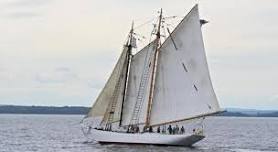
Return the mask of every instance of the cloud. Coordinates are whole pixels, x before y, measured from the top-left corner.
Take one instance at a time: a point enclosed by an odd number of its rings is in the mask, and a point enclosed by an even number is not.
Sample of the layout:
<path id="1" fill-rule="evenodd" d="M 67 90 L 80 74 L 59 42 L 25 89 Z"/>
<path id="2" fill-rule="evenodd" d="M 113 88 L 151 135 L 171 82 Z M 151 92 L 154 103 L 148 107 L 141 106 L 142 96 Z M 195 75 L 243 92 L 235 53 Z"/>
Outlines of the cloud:
<path id="1" fill-rule="evenodd" d="M 44 71 L 36 75 L 35 78 L 36 81 L 43 84 L 64 83 L 71 81 L 78 80 L 78 75 L 76 74 L 68 68 L 64 67 L 59 67 L 53 70 L 48 71 Z"/>
<path id="2" fill-rule="evenodd" d="M 44 5 L 51 2 L 51 0 L 10 0 L 6 3 L 6 7 L 36 7 Z"/>
<path id="3" fill-rule="evenodd" d="M 12 1 L 4 2 L 0 2 L 0 10 L 1 8 L 0 14 L 0 18 L 1 16 L 3 17 L 13 19 L 20 19 L 25 18 L 23 19 L 31 18 L 35 18 L 43 16 L 44 7 L 48 6 L 49 3 L 50 5 L 51 0 L 10 0 Z"/>
<path id="4" fill-rule="evenodd" d="M 39 6 L 50 2 L 52 0 L 46 0 L 48 1 L 44 0 L 12 0 L 7 3 L 9 6 Z"/>
<path id="5" fill-rule="evenodd" d="M 42 15 L 40 13 L 34 12 L 11 12 L 13 13 L 9 13 L 5 16 L 7 17 L 10 18 L 20 19 L 21 18 L 26 18 L 24 19 L 29 18 L 39 17 Z"/>
<path id="6" fill-rule="evenodd" d="M 60 72 L 65 72 L 68 73 L 66 72 L 70 73 L 71 72 L 70 68 L 64 67 L 59 67 L 55 69 L 55 71 Z"/>

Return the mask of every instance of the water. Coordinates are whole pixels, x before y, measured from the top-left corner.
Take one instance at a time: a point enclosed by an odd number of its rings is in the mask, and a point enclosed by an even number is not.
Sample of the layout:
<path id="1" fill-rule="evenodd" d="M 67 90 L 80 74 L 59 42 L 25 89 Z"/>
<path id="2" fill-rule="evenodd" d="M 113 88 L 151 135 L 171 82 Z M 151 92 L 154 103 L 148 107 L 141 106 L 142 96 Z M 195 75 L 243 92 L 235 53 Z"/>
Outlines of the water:
<path id="1" fill-rule="evenodd" d="M 144 151 L 156 151 L 161 152 L 176 151 L 199 152 L 243 152 L 278 151 L 278 118 L 253 118 L 219 117 L 213 117 L 207 118 L 205 122 L 206 126 L 206 131 L 207 138 L 196 144 L 193 148 L 179 147 L 152 146 L 140 145 L 120 145 L 114 144 L 102 145 L 92 142 L 86 142 L 86 139 L 81 132 L 79 123 L 82 117 L 77 115 L 0 115 L 0 152 L 94 152 L 103 151 L 107 152 Z"/>

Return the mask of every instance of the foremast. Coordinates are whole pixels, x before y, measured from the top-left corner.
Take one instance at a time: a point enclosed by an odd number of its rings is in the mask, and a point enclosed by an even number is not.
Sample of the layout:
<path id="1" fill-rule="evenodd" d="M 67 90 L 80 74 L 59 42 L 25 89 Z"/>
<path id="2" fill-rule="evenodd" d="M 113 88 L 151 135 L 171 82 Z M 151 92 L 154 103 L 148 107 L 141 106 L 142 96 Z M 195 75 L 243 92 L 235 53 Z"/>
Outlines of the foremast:
<path id="1" fill-rule="evenodd" d="M 149 128 L 150 126 L 150 119 L 152 107 L 154 91 L 156 75 L 157 65 L 157 61 L 159 53 L 160 38 L 161 36 L 160 32 L 162 19 L 162 8 L 161 8 L 159 17 L 157 33 L 156 34 L 155 44 L 156 46 L 152 67 L 153 66 L 151 75 L 150 90 L 148 101 L 147 108 L 147 112 L 145 126 L 144 128 Z"/>
<path id="2" fill-rule="evenodd" d="M 132 22 L 131 30 L 130 31 L 129 35 L 129 39 L 127 40 L 126 45 L 128 48 L 127 56 L 128 56 L 127 58 L 128 62 L 126 66 L 127 66 L 127 70 L 125 74 L 125 76 L 126 74 L 125 79 L 126 77 L 124 87 L 123 98 L 121 106 L 121 111 L 119 125 L 120 127 L 122 124 L 123 112 L 124 104 L 126 97 L 127 92 L 128 80 L 129 77 L 128 77 L 130 69 L 130 65 L 132 56 L 132 48 L 135 47 L 137 47 L 133 44 L 134 42 L 134 35 L 133 37 L 134 31 L 134 22 Z"/>
<path id="3" fill-rule="evenodd" d="M 105 126 L 105 130 L 112 130 L 112 124 L 118 122 L 119 126 L 121 126 L 123 111 L 123 107 L 125 100 L 127 88 L 129 70 L 130 66 L 130 63 L 132 55 L 132 48 L 137 46 L 136 45 L 136 44 L 134 36 L 133 37 L 134 29 L 133 27 L 134 25 L 133 21 L 132 24 L 130 32 L 128 35 L 128 39 L 125 45 L 124 46 L 124 50 L 126 50 L 125 58 L 125 62 L 121 71 L 120 72 L 120 76 L 115 87 L 115 89 L 112 94 L 112 102 L 111 100 L 108 107 L 107 107 L 105 115 L 100 124 L 102 124 L 99 126 Z M 122 96 L 121 97 L 120 101 L 118 96 Z M 114 115 L 118 112 L 117 116 Z M 122 90 L 119 89 L 122 88 Z"/>

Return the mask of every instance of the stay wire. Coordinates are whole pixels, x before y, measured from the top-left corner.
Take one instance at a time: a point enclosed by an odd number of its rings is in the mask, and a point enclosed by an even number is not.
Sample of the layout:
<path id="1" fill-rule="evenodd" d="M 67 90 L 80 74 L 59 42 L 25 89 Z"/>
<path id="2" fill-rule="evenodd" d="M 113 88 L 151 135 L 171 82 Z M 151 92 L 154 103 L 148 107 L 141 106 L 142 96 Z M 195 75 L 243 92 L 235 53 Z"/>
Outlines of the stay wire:
<path id="1" fill-rule="evenodd" d="M 151 19 L 146 21 L 146 22 L 143 23 L 135 27 L 134 29 L 137 29 L 143 27 L 143 26 L 152 22 L 157 18 L 155 17 Z"/>

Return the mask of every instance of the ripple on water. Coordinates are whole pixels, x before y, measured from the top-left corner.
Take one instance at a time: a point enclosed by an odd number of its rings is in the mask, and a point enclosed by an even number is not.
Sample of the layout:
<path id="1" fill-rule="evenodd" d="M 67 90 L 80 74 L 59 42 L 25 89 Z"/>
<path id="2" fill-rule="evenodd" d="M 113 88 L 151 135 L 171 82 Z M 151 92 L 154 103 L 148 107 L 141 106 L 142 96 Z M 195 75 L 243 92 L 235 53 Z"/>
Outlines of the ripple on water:
<path id="1" fill-rule="evenodd" d="M 205 120 L 205 124 L 206 128 L 205 132 L 207 137 L 202 141 L 198 143 L 193 147 L 189 148 L 185 147 L 161 146 L 143 145 L 106 144 L 102 145 L 95 142 L 88 142 L 82 133 L 79 124 L 79 123 L 83 116 L 65 115 L 0 115 L 0 152 L 81 152 L 135 152 L 140 151 L 145 152 L 156 151 L 161 152 L 176 151 L 199 152 L 277 152 L 278 150 L 277 144 L 278 138 L 278 118 L 241 118 L 211 117 Z"/>

